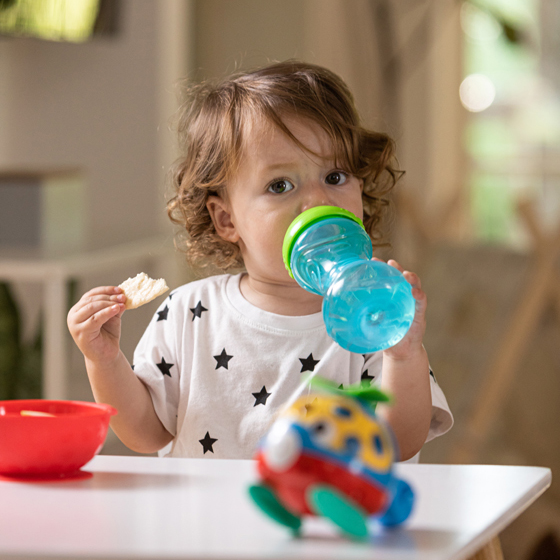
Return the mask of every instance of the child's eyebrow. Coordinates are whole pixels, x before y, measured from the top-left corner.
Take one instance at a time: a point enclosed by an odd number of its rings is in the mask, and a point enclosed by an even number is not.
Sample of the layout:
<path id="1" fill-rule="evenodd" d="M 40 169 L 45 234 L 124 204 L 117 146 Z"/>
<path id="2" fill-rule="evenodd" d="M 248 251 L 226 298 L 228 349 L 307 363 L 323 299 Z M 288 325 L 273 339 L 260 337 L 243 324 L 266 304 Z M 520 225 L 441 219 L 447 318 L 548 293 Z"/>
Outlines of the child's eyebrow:
<path id="1" fill-rule="evenodd" d="M 295 163 L 293 162 L 277 162 L 279 163 L 274 163 L 266 165 L 263 166 L 263 170 L 268 171 L 273 171 L 280 170 L 288 168 L 295 167 Z"/>
<path id="2" fill-rule="evenodd" d="M 279 170 L 283 170 L 297 167 L 297 162 L 285 161 L 287 162 L 276 162 L 268 164 L 263 165 L 261 169 L 266 172 L 273 172 Z M 324 163 L 325 167 L 332 167 L 335 163 L 335 158 L 330 156 L 322 158 Z"/>

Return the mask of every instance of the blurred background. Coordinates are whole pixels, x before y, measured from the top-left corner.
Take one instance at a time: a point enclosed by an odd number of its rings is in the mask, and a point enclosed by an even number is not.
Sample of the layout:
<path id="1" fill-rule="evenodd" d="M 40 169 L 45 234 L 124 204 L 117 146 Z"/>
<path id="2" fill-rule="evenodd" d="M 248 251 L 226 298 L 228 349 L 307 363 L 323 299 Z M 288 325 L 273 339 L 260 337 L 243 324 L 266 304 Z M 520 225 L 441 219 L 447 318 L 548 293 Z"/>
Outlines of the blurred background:
<path id="1" fill-rule="evenodd" d="M 429 298 L 428 329 L 425 342 L 434 372 L 456 417 L 452 432 L 426 445 L 421 461 L 543 465 L 560 475 L 560 448 L 557 444 L 560 409 L 560 279 L 557 266 L 560 241 L 560 3 L 556 0 L 0 0 L 0 398 L 38 397 L 92 400 L 81 356 L 72 345 L 64 321 L 69 306 L 86 290 L 101 284 L 117 284 L 143 270 L 157 277 L 164 275 L 172 289 L 196 276 L 173 251 L 173 233 L 165 212 L 165 175 L 176 154 L 170 122 L 177 105 L 180 81 L 219 77 L 238 70 L 292 57 L 323 65 L 338 73 L 350 85 L 365 125 L 391 134 L 397 142 L 400 167 L 406 171 L 393 198 L 394 215 L 387 229 L 392 245 L 377 256 L 394 258 L 420 275 Z M 501 536 L 506 559 L 560 558 L 560 491 L 554 486 Z M 124 317 L 123 351 L 129 357 L 157 305 L 156 301 Z M 114 437 L 109 437 L 104 453 L 127 453 Z"/>

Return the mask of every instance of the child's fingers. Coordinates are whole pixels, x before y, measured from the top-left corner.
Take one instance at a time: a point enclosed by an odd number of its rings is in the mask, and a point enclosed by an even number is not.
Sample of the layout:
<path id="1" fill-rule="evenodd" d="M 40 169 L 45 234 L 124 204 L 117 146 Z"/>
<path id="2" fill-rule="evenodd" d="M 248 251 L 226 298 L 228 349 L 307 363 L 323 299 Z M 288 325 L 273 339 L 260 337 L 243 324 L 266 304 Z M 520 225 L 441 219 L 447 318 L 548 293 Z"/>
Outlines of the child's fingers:
<path id="1" fill-rule="evenodd" d="M 413 288 L 412 293 L 413 296 L 416 301 L 416 311 L 425 311 L 427 304 L 427 297 L 426 293 L 419 288 Z"/>
<path id="2" fill-rule="evenodd" d="M 411 285 L 413 289 L 416 288 L 421 289 L 421 281 L 418 275 L 412 272 L 408 271 L 404 271 L 403 274 L 405 278 Z"/>
<path id="3" fill-rule="evenodd" d="M 391 258 L 388 262 L 389 265 L 392 266 L 401 272 L 404 276 L 406 280 L 410 283 L 413 288 L 417 288 L 421 289 L 421 282 L 419 276 L 413 272 L 408 271 L 404 270 L 402 266 L 396 261 Z"/>
<path id="4" fill-rule="evenodd" d="M 69 321 L 77 321 L 79 322 L 87 319 L 87 314 L 90 314 L 94 312 L 93 310 L 99 302 L 103 302 L 115 304 L 116 303 L 124 303 L 127 297 L 123 294 L 108 295 L 104 294 L 94 295 L 89 295 L 85 294 L 69 311 L 68 318 Z"/>
<path id="5" fill-rule="evenodd" d="M 84 321 L 83 325 L 87 327 L 87 330 L 95 331 L 99 330 L 102 326 L 112 318 L 116 316 L 124 310 L 124 304 L 113 304 L 98 311 L 90 316 Z"/>
<path id="6" fill-rule="evenodd" d="M 413 295 L 415 298 L 415 311 L 414 324 L 418 325 L 418 326 L 423 336 L 426 326 L 426 318 L 427 302 L 427 298 L 425 293 L 420 291 L 420 294 L 414 294 L 413 290 Z"/>
<path id="7" fill-rule="evenodd" d="M 96 299 L 76 309 L 73 314 L 73 319 L 75 323 L 83 323 L 89 319 L 93 315 L 104 309 L 109 308 L 115 305 L 119 306 L 119 302 L 109 299 Z"/>
<path id="8" fill-rule="evenodd" d="M 416 273 L 404 270 L 402 266 L 398 262 L 393 259 L 389 259 L 387 263 L 401 272 L 409 284 L 411 284 L 413 296 L 416 300 L 420 300 L 426 297 L 425 293 L 421 290 L 421 281 L 419 277 Z M 372 260 L 380 261 L 381 260 L 374 257 Z"/>
<path id="9" fill-rule="evenodd" d="M 400 271 L 402 273 L 404 273 L 404 270 L 400 264 L 396 261 L 392 259 L 391 259 L 387 261 L 387 265 L 388 264 L 393 267 Z"/>
<path id="10" fill-rule="evenodd" d="M 90 290 L 83 295 L 81 299 L 93 296 L 100 295 L 107 295 L 122 294 L 123 292 L 122 288 L 115 286 L 100 286 L 102 287 L 97 287 Z"/>

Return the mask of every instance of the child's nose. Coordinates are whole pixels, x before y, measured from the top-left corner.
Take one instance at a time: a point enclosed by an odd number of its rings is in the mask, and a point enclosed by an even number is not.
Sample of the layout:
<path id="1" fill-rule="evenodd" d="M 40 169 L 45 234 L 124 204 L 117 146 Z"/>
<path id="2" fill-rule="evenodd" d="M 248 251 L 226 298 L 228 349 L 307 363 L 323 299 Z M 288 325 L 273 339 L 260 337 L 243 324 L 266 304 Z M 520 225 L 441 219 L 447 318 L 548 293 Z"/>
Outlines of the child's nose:
<path id="1" fill-rule="evenodd" d="M 302 206 L 301 212 L 318 206 L 329 205 L 336 205 L 331 199 L 330 194 L 326 186 L 315 182 L 310 184 L 306 190 Z"/>

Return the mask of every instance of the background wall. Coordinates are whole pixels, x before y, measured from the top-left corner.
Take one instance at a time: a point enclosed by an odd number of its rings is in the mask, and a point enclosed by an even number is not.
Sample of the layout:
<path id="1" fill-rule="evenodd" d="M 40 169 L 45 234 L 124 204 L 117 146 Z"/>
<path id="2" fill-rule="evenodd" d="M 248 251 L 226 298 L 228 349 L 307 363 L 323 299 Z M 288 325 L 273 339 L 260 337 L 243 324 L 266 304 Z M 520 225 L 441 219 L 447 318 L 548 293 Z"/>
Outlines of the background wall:
<path id="1" fill-rule="evenodd" d="M 121 2 L 120 27 L 118 35 L 98 38 L 83 44 L 60 43 L 28 39 L 0 38 L 0 168 L 78 168 L 83 170 L 87 183 L 88 214 L 87 219 L 87 241 L 89 247 L 98 247 L 153 234 L 162 229 L 158 216 L 163 212 L 161 187 L 164 179 L 161 145 L 166 142 L 168 113 L 163 114 L 166 93 L 174 87 L 173 81 L 186 72 L 187 46 L 185 40 L 186 17 L 185 2 L 136 1 Z M 174 30 L 160 28 L 169 12 L 179 15 L 180 38 L 176 32 L 173 45 L 168 44 Z M 168 70 L 168 57 L 175 61 L 176 68 Z"/>

